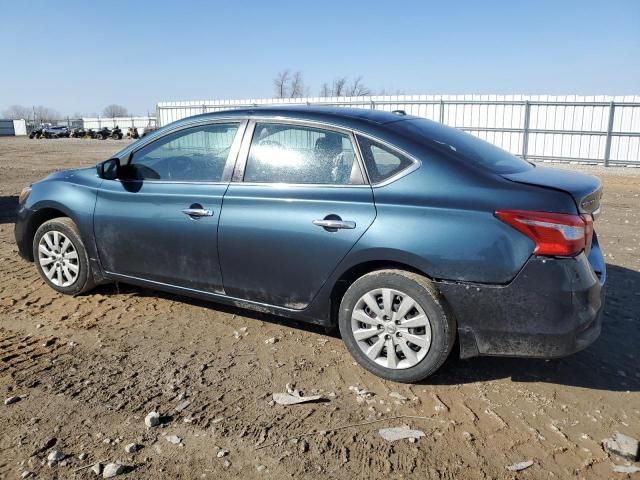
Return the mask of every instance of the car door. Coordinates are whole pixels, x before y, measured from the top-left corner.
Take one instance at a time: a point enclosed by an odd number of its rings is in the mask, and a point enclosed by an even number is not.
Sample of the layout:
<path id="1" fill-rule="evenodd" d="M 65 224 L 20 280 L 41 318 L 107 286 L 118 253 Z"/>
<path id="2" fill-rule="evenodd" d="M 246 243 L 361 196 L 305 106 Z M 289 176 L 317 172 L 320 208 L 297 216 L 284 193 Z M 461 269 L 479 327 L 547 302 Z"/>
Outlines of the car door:
<path id="1" fill-rule="evenodd" d="M 241 140 L 244 124 L 237 122 L 203 124 L 179 129 L 156 139 L 132 153 L 128 162 L 122 165 L 118 180 L 104 180 L 98 192 L 94 218 L 94 230 L 100 260 L 107 273 L 208 292 L 223 293 L 218 253 L 217 232 L 223 196 L 228 185 Z"/>
<path id="2" fill-rule="evenodd" d="M 311 301 L 334 269 L 372 223 L 376 215 L 372 190 L 366 179 L 350 133 L 338 129 L 295 123 L 251 121 L 249 125 L 232 182 L 225 195 L 219 230 L 219 246 L 225 293 L 232 297 L 294 309 L 304 309 Z"/>

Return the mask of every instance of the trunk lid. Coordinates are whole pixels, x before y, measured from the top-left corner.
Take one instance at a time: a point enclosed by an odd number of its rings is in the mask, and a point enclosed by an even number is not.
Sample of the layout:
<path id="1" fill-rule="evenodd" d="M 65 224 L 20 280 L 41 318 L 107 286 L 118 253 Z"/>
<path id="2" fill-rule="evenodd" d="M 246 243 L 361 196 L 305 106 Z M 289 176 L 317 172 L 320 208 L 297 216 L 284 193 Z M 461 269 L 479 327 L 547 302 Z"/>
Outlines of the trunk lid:
<path id="1" fill-rule="evenodd" d="M 580 213 L 592 214 L 595 218 L 599 213 L 602 194 L 602 183 L 597 177 L 576 172 L 537 166 L 522 172 L 502 174 L 503 177 L 514 182 L 544 187 L 562 191 L 570 194 L 573 198 L 577 206 Z"/>

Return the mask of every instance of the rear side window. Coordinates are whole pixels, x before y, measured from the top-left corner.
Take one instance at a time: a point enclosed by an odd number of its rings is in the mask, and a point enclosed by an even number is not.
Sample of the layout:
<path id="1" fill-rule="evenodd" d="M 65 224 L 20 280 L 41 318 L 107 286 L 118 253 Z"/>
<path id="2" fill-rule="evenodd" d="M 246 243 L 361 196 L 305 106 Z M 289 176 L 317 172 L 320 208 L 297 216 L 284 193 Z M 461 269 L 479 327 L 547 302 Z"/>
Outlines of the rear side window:
<path id="1" fill-rule="evenodd" d="M 375 141 L 361 136 L 357 136 L 358 141 L 370 179 L 371 184 L 379 183 L 392 177 L 413 164 L 413 161 L 401 154 Z"/>
<path id="2" fill-rule="evenodd" d="M 263 183 L 324 184 L 342 185 L 363 184 L 364 179 L 355 155 L 350 136 L 334 131 L 301 126 L 270 123 L 258 123 L 255 128 L 244 173 L 244 182 Z"/>
<path id="3" fill-rule="evenodd" d="M 472 135 L 463 132 L 457 129 L 424 119 L 411 119 L 391 124 L 391 128 L 416 140 L 468 162 L 472 162 L 495 173 L 503 174 L 520 172 L 535 168 L 532 164 Z"/>

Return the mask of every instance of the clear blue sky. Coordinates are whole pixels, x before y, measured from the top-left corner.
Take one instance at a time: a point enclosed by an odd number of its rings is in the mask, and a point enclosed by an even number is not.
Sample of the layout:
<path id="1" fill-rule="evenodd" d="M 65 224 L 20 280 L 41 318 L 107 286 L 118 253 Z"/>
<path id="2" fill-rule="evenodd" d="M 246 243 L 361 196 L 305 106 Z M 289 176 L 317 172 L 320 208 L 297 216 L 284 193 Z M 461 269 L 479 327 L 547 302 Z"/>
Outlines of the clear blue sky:
<path id="1" fill-rule="evenodd" d="M 640 93 L 640 0 L 457 1 L 339 1 L 327 0 L 279 2 L 275 0 L 214 2 L 178 1 L 81 1 L 8 0 L 0 2 L 0 111 L 12 104 L 47 105 L 65 114 L 101 112 L 108 103 L 120 103 L 136 114 L 155 109 L 157 101 L 220 98 L 249 98 L 273 96 L 272 78 L 281 69 L 301 70 L 311 93 L 317 96 L 321 83 L 340 75 L 364 77 L 365 84 L 375 90 L 401 90 L 408 94 L 504 93 L 547 94 L 604 94 L 627 95 Z"/>

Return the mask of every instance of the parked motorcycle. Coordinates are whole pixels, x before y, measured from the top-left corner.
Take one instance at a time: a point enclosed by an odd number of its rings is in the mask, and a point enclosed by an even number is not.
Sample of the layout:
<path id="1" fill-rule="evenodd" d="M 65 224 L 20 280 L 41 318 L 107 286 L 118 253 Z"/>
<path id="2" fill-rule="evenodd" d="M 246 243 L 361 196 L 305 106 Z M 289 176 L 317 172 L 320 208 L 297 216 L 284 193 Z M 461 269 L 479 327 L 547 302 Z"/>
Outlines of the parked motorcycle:
<path id="1" fill-rule="evenodd" d="M 41 127 L 36 129 L 35 129 L 30 132 L 29 137 L 31 139 L 35 139 L 33 138 L 39 139 L 42 137 L 44 129 L 45 128 Z"/>
<path id="2" fill-rule="evenodd" d="M 133 127 L 129 127 L 127 134 L 127 138 L 135 140 L 136 139 L 140 138 L 137 128 Z"/>
<path id="3" fill-rule="evenodd" d="M 122 131 L 118 125 L 116 125 L 114 129 L 111 132 L 111 138 L 116 140 L 120 140 L 123 138 L 123 134 Z"/>
<path id="4" fill-rule="evenodd" d="M 81 128 L 74 128 L 71 132 L 71 134 L 70 134 L 72 138 L 83 138 L 87 135 L 87 131 L 83 128 L 79 127 Z"/>
<path id="5" fill-rule="evenodd" d="M 112 133 L 111 129 L 107 128 L 106 126 L 95 132 L 95 136 L 94 138 L 101 140 L 105 140 L 110 137 Z"/>

